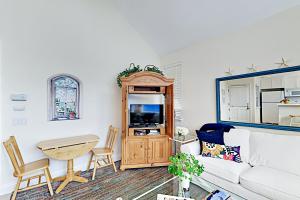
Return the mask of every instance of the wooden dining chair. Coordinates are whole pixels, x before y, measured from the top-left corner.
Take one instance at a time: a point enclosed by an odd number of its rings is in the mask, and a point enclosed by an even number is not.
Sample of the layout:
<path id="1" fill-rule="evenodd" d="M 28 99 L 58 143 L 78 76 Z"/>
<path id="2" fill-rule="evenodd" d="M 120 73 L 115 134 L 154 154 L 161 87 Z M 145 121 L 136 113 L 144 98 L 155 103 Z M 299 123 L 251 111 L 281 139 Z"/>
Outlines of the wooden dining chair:
<path id="1" fill-rule="evenodd" d="M 104 167 L 109 165 L 113 165 L 114 171 L 117 172 L 117 170 L 114 162 L 112 158 L 112 155 L 114 151 L 114 147 L 118 133 L 118 128 L 115 128 L 111 126 L 109 128 L 109 133 L 107 138 L 105 147 L 103 148 L 93 148 L 91 151 L 91 156 L 88 165 L 87 170 L 89 170 L 91 166 L 92 163 L 94 163 L 94 165 L 92 179 L 93 181 L 95 178 L 95 176 L 97 168 L 99 168 Z"/>
<path id="2" fill-rule="evenodd" d="M 13 200 L 15 200 L 18 192 L 24 191 L 45 185 L 47 184 L 51 196 L 53 196 L 53 192 L 51 184 L 52 178 L 50 174 L 49 167 L 49 159 L 47 159 L 47 158 L 25 164 L 15 138 L 14 136 L 11 136 L 7 141 L 3 142 L 3 143 L 11 161 L 14 169 L 14 171 L 13 175 L 18 178 L 17 183 L 15 189 L 11 198 Z M 38 183 L 30 186 L 30 182 L 34 179 L 38 179 Z M 27 182 L 25 188 L 24 186 L 21 190 L 20 188 L 20 184 L 25 181 Z M 45 175 L 46 182 L 41 182 L 41 178 Z M 38 171 L 43 171 L 43 172 L 37 175 L 36 175 Z"/>

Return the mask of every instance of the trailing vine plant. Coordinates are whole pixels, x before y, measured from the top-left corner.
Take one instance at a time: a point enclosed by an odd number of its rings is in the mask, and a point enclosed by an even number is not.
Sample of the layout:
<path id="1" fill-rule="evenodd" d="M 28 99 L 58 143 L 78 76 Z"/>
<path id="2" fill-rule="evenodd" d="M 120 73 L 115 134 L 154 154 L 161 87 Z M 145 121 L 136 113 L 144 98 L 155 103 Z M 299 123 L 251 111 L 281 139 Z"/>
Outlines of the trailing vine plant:
<path id="1" fill-rule="evenodd" d="M 117 79 L 117 83 L 119 87 L 122 87 L 122 83 L 121 78 L 123 77 L 127 77 L 134 73 L 144 71 L 148 71 L 158 73 L 162 75 L 164 75 L 162 71 L 157 67 L 153 65 L 146 65 L 143 70 L 140 66 L 141 65 L 135 65 L 134 63 L 130 63 L 129 68 L 127 68 L 123 71 L 118 74 Z"/>

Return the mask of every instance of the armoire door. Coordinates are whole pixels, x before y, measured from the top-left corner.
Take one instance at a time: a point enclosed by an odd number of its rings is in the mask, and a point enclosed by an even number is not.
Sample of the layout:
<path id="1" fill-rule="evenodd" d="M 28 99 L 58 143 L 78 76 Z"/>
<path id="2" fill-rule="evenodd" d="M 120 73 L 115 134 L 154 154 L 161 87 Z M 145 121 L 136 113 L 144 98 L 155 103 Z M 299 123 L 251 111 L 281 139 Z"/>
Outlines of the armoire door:
<path id="1" fill-rule="evenodd" d="M 149 138 L 148 143 L 148 163 L 157 163 L 168 162 L 169 153 L 169 149 L 168 146 L 169 141 L 167 137 L 162 137 L 164 138 Z"/>
<path id="2" fill-rule="evenodd" d="M 127 160 L 126 158 L 127 164 L 146 164 L 147 162 L 147 150 L 146 152 L 147 144 L 147 139 L 139 138 L 131 138 L 127 140 L 127 145 L 126 149 L 127 155 L 126 153 Z"/>

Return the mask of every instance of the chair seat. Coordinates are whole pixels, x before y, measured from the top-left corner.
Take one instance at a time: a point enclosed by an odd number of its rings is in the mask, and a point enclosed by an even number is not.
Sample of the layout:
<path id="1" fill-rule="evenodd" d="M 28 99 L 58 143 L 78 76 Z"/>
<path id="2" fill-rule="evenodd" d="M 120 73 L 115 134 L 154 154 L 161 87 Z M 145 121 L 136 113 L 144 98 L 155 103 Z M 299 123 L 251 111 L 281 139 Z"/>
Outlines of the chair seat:
<path id="1" fill-rule="evenodd" d="M 22 176 L 30 174 L 37 171 L 38 170 L 47 169 L 45 168 L 49 167 L 49 159 L 47 158 L 46 158 L 32 162 L 29 163 L 22 166 L 20 166 L 20 174 L 18 175 Z"/>
<path id="2" fill-rule="evenodd" d="M 112 154 L 112 149 L 110 148 L 93 148 L 92 150 L 93 154 L 97 156 L 98 154 L 98 156 L 101 155 L 108 155 Z"/>

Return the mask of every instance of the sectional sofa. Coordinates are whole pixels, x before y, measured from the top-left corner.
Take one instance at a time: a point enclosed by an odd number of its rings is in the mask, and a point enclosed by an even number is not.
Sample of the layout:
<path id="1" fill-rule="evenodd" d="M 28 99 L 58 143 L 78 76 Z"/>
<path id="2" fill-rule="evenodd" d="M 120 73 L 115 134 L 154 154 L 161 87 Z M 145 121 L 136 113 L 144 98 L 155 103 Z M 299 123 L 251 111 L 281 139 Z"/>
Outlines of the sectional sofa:
<path id="1" fill-rule="evenodd" d="M 200 156 L 200 146 L 199 141 L 192 142 L 181 146 L 181 152 L 193 154 L 205 167 L 205 172 L 199 177 L 193 177 L 193 182 L 197 184 L 203 179 L 243 198 L 253 200 L 263 200 L 267 199 L 282 200 L 300 200 L 300 135 L 282 135 L 259 132 L 253 132 L 243 129 L 231 129 L 229 133 L 224 133 L 224 144 L 230 146 L 240 146 L 241 163 L 216 158 L 204 157 Z"/>

